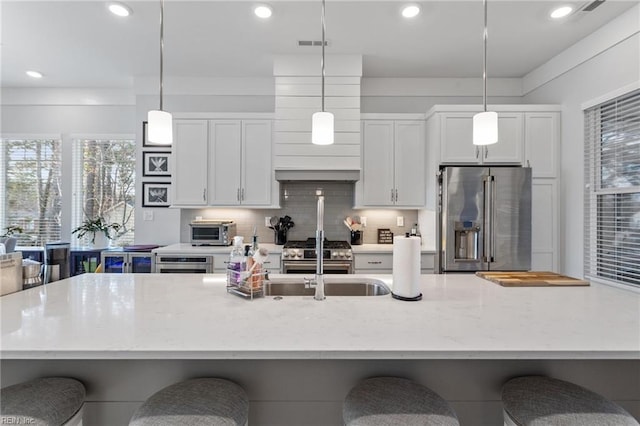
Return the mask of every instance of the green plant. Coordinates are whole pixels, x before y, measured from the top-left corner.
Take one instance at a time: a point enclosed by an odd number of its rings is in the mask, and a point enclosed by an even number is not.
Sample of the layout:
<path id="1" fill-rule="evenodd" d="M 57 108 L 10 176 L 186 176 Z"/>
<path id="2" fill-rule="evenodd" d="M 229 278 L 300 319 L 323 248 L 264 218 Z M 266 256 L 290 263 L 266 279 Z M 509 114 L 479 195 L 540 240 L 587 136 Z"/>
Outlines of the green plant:
<path id="1" fill-rule="evenodd" d="M 11 225 L 5 228 L 5 233 L 0 236 L 4 237 L 8 237 L 14 234 L 20 234 L 24 232 L 22 227 L 21 227 L 17 225 Z"/>
<path id="2" fill-rule="evenodd" d="M 81 225 L 73 230 L 72 235 L 77 233 L 77 237 L 81 238 L 88 234 L 92 234 L 91 241 L 92 244 L 95 243 L 95 237 L 96 233 L 101 232 L 105 235 L 106 238 L 111 239 L 110 230 L 118 231 L 120 229 L 121 225 L 117 223 L 108 224 L 103 217 L 100 216 L 92 219 L 89 218 L 85 219 Z"/>

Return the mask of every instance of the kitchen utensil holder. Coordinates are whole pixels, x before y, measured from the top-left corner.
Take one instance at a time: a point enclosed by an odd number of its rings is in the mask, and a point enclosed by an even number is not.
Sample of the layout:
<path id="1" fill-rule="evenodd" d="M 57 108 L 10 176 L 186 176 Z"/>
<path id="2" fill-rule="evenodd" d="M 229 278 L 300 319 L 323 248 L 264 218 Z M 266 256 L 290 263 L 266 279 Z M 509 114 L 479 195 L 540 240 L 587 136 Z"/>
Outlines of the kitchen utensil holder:
<path id="1" fill-rule="evenodd" d="M 351 231 L 351 245 L 362 245 L 363 243 L 363 231 Z"/>
<path id="2" fill-rule="evenodd" d="M 287 229 L 281 229 L 276 231 L 275 230 L 274 243 L 277 245 L 284 245 L 287 241 Z"/>
<path id="3" fill-rule="evenodd" d="M 268 275 L 266 270 L 261 270 L 257 272 L 253 272 L 248 276 L 246 271 L 239 271 L 227 268 L 227 282 L 226 287 L 228 292 L 251 300 L 255 297 L 264 296 L 264 285 L 268 280 Z"/>

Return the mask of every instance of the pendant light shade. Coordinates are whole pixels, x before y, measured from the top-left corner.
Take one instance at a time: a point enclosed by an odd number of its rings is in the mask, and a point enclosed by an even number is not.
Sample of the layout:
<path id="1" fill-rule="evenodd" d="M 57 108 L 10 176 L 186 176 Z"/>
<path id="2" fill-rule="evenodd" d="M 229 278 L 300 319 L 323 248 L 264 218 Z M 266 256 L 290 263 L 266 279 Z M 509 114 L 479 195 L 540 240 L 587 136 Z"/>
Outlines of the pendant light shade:
<path id="1" fill-rule="evenodd" d="M 326 112 L 317 112 L 312 115 L 312 143 L 318 145 L 329 145 L 334 143 L 334 117 L 332 113 Z"/>
<path id="2" fill-rule="evenodd" d="M 322 75 L 321 84 L 321 112 L 317 112 L 312 115 L 312 143 L 318 145 L 330 145 L 334 143 L 334 117 L 332 113 L 325 111 L 324 101 L 325 81 L 325 0 L 322 0 L 322 13 L 321 17 L 322 31 L 322 48 L 321 71 Z"/>
<path id="3" fill-rule="evenodd" d="M 487 23 L 487 0 L 483 0 L 484 14 L 483 50 L 483 112 L 474 115 L 473 120 L 473 145 L 490 145 L 498 142 L 498 117 L 496 112 L 487 111 L 487 38 L 488 34 Z"/>
<path id="4" fill-rule="evenodd" d="M 157 145 L 171 145 L 173 137 L 172 124 L 172 115 L 163 110 L 163 51 L 164 45 L 163 41 L 164 29 L 164 0 L 160 0 L 160 5 L 160 105 L 159 110 L 150 110 L 148 113 L 148 121 L 147 125 L 148 137 L 148 141 Z"/>

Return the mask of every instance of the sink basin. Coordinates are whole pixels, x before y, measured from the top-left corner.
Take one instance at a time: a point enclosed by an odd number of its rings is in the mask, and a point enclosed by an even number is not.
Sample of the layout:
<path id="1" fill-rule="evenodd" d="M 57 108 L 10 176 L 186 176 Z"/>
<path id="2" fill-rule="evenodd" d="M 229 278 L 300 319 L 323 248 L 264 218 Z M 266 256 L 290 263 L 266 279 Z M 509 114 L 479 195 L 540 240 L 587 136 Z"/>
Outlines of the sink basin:
<path id="1" fill-rule="evenodd" d="M 351 279 L 347 278 L 325 277 L 325 296 L 378 296 L 390 294 L 390 290 L 384 282 L 376 279 L 363 278 Z M 314 296 L 315 292 L 315 288 L 305 288 L 304 282 L 298 278 L 276 278 L 264 283 L 264 296 Z"/>

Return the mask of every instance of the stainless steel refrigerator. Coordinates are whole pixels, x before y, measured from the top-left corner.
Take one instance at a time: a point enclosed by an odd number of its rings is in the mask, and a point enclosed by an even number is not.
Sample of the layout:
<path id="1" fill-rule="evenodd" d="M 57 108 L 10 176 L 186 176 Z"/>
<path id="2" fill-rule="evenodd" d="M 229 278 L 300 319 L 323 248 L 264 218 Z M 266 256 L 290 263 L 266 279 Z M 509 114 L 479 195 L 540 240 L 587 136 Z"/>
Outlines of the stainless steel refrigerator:
<path id="1" fill-rule="evenodd" d="M 437 243 L 436 266 L 436 273 L 474 271 L 526 271 L 531 269 L 531 199 L 532 185 L 530 168 L 509 166 L 505 167 L 461 166 L 463 167 L 442 167 L 439 174 L 438 185 L 437 229 L 436 234 Z"/>

